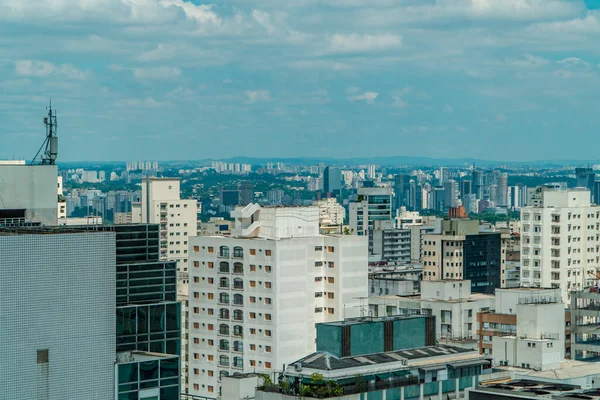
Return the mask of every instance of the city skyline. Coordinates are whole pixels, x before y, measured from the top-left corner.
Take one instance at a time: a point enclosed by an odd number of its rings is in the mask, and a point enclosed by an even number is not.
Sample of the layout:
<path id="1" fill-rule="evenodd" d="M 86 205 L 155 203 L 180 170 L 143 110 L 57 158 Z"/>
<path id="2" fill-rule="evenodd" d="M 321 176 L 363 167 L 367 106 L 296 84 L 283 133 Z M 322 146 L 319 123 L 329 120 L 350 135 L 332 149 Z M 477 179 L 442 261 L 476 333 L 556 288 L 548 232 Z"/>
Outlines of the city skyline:
<path id="1" fill-rule="evenodd" d="M 283 158 L 308 156 L 345 158 L 354 156 L 358 143 L 363 156 L 416 155 L 435 158 L 465 157 L 512 162 L 552 159 L 594 160 L 595 95 L 600 87 L 599 62 L 595 47 L 600 35 L 599 1 L 518 0 L 369 1 L 346 0 L 277 2 L 268 0 L 152 1 L 57 2 L 49 0 L 33 3 L 8 0 L 0 5 L 0 18 L 4 40 L 0 44 L 0 88 L 4 94 L 0 158 L 32 158 L 43 139 L 42 111 L 51 96 L 58 112 L 61 149 L 59 161 L 149 159 L 166 160 L 221 159 L 240 155 L 265 158 L 274 153 Z M 569 139 L 576 133 L 580 141 Z"/>

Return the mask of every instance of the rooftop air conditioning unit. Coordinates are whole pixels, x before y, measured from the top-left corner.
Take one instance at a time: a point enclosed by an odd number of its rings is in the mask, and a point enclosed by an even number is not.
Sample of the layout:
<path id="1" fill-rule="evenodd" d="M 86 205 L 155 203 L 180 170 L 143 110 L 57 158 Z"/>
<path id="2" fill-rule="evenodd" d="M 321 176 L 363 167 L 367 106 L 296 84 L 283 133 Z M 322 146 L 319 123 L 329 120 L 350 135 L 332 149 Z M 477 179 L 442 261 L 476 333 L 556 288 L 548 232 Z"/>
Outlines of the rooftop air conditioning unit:
<path id="1" fill-rule="evenodd" d="M 302 371 L 303 368 L 301 363 L 297 363 L 296 365 L 295 363 L 295 371 L 299 372 Z"/>

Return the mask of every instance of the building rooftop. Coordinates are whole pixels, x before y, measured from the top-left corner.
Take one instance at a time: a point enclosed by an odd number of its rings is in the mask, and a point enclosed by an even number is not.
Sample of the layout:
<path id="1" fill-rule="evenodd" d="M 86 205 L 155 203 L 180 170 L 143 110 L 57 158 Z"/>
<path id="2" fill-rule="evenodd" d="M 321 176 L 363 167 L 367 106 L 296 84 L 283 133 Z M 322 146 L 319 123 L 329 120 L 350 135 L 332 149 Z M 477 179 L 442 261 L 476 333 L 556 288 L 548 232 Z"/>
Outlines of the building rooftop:
<path id="1" fill-rule="evenodd" d="M 361 324 L 382 322 L 386 321 L 401 320 L 419 318 L 423 318 L 427 315 L 409 315 L 407 316 L 399 315 L 397 316 L 375 317 L 362 317 L 348 318 L 342 321 L 338 321 L 321 323 L 320 325 L 337 326 L 344 326 Z"/>
<path id="2" fill-rule="evenodd" d="M 346 369 L 366 366 L 372 368 L 383 364 L 394 363 L 398 363 L 398 367 L 407 365 L 430 364 L 434 362 L 431 358 L 436 357 L 435 362 L 463 362 L 472 361 L 489 363 L 481 358 L 478 353 L 472 350 L 446 345 L 432 346 L 412 349 L 340 358 L 325 352 L 315 352 L 293 363 L 298 364 L 305 368 L 320 370 L 342 370 Z M 417 361 L 426 361 L 420 363 Z"/>

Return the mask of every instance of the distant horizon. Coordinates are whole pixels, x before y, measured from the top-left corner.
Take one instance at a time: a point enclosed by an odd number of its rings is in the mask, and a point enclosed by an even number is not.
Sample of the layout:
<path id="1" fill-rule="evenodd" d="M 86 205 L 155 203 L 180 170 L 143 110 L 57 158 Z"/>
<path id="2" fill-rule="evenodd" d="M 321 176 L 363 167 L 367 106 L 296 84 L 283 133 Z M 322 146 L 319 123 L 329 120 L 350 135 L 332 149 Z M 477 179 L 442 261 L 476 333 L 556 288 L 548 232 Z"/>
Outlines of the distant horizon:
<path id="1" fill-rule="evenodd" d="M 443 157 L 391 156 L 359 157 L 340 158 L 328 157 L 265 157 L 235 156 L 234 157 L 222 158 L 176 159 L 159 159 L 147 158 L 123 160 L 87 160 L 63 161 L 57 160 L 57 164 L 76 164 L 97 163 L 112 164 L 132 162 L 140 162 L 179 163 L 206 163 L 214 161 L 219 161 L 231 163 L 247 163 L 290 162 L 289 166 L 304 162 L 309 162 L 316 163 L 323 162 L 358 165 L 363 164 L 390 165 L 391 160 L 398 158 L 399 162 L 395 164 L 400 166 L 405 165 L 409 166 L 425 164 L 429 161 L 437 163 L 434 166 L 443 166 L 450 162 L 456 162 L 451 166 L 456 166 L 463 165 L 467 167 L 474 162 L 477 168 L 479 162 L 483 165 L 540 165 L 549 164 L 569 166 L 589 166 L 600 165 L 600 159 L 596 160 L 564 160 L 556 159 L 542 160 L 520 161 L 487 160 L 464 157 L 451 158 Z M 402 164 L 402 159 L 406 159 L 405 164 Z M 382 160 L 387 161 L 384 163 L 377 163 Z M 31 160 L 25 160 L 27 164 Z M 6 161 L 2 158 L 0 161 Z"/>

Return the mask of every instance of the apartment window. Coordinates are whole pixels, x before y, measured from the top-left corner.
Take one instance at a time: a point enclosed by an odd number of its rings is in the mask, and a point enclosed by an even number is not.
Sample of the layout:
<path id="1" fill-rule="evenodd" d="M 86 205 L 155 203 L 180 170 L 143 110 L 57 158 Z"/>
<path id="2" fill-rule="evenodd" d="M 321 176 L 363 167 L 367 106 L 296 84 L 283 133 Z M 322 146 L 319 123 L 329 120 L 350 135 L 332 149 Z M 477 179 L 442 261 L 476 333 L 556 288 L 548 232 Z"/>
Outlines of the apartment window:
<path id="1" fill-rule="evenodd" d="M 256 249 L 250 249 L 250 253 L 248 253 L 252 256 L 255 256 L 256 254 Z"/>
<path id="2" fill-rule="evenodd" d="M 265 336 L 270 337 L 272 336 L 272 334 L 271 330 L 265 330 Z"/>
<path id="3" fill-rule="evenodd" d="M 256 301 L 256 297 L 252 296 L 249 297 L 249 302 L 251 303 L 255 303 Z"/>
<path id="4" fill-rule="evenodd" d="M 328 309 L 328 314 L 334 314 L 334 308 L 328 308 L 327 311 Z"/>
<path id="5" fill-rule="evenodd" d="M 328 282 L 328 283 L 333 284 L 334 282 L 334 277 L 329 277 L 327 278 Z"/>
<path id="6" fill-rule="evenodd" d="M 214 278 L 208 278 L 207 280 L 208 284 L 214 284 Z"/>
<path id="7" fill-rule="evenodd" d="M 322 251 L 323 247 L 321 246 L 315 246 L 315 251 Z"/>
<path id="8" fill-rule="evenodd" d="M 195 329 L 199 329 L 199 323 L 195 322 L 193 324 L 193 328 Z"/>
<path id="9" fill-rule="evenodd" d="M 265 346 L 265 350 L 267 353 L 271 353 L 272 351 L 272 350 L 271 346 Z"/>
<path id="10" fill-rule="evenodd" d="M 320 282 L 324 279 L 322 277 L 315 277 L 315 282 Z"/>
<path id="11" fill-rule="evenodd" d="M 264 301 L 264 303 L 268 305 L 272 304 L 272 302 L 271 298 L 265 298 Z"/>
<path id="12" fill-rule="evenodd" d="M 208 392 L 212 392 L 210 393 L 214 392 L 214 387 L 209 385 L 208 388 Z M 213 375 L 208 375 L 211 376 Z M 211 370 L 210 372 L 212 372 Z"/>
<path id="13" fill-rule="evenodd" d="M 198 298 L 200 297 L 199 292 L 193 292 L 193 296 L 194 298 Z"/>
<path id="14" fill-rule="evenodd" d="M 330 268 L 334 268 L 334 262 L 328 262 L 328 267 Z"/>
<path id="15" fill-rule="evenodd" d="M 270 321 L 271 321 L 272 317 L 271 319 L 271 314 L 265 314 L 265 320 Z"/>
<path id="16" fill-rule="evenodd" d="M 334 299 L 334 294 L 333 292 L 329 292 L 328 295 L 328 299 Z"/>
<path id="17" fill-rule="evenodd" d="M 334 252 L 334 248 L 333 246 L 329 246 L 328 245 L 327 250 L 329 253 L 333 253 Z"/>
<path id="18" fill-rule="evenodd" d="M 255 335 L 256 333 L 256 329 L 254 328 L 250 328 L 250 330 L 249 330 L 251 335 Z"/>
<path id="19" fill-rule="evenodd" d="M 197 391 L 199 390 L 199 384 L 194 383 L 193 385 L 193 389 Z"/>
<path id="20" fill-rule="evenodd" d="M 199 283 L 200 281 L 199 277 L 195 276 L 193 279 L 194 284 L 195 283 Z"/>
<path id="21" fill-rule="evenodd" d="M 195 368 L 193 370 L 194 375 L 199 375 L 199 369 Z"/>
<path id="22" fill-rule="evenodd" d="M 249 281 L 249 286 L 252 287 L 256 287 L 256 281 Z"/>
<path id="23" fill-rule="evenodd" d="M 195 344 L 199 344 L 200 342 L 199 338 L 195 338 L 197 337 L 193 338 L 193 343 Z"/>
<path id="24" fill-rule="evenodd" d="M 199 253 L 199 246 L 193 246 L 193 252 L 197 253 L 198 251 Z"/>
<path id="25" fill-rule="evenodd" d="M 200 358 L 199 354 L 197 353 L 193 353 L 193 358 L 197 360 Z"/>
<path id="26" fill-rule="evenodd" d="M 315 292 L 315 298 L 323 297 L 323 292 Z"/>
<path id="27" fill-rule="evenodd" d="M 214 253 L 214 247 L 208 247 L 207 252 L 210 253 Z"/>
<path id="28" fill-rule="evenodd" d="M 207 314 L 210 315 L 214 315 L 214 309 L 210 308 L 207 310 Z"/>
<path id="29" fill-rule="evenodd" d="M 212 262 L 208 262 L 208 263 L 207 265 L 209 269 L 213 269 L 214 267 L 214 263 Z"/>
<path id="30" fill-rule="evenodd" d="M 270 369 L 271 369 L 271 362 L 265 362 L 265 368 Z"/>
<path id="31" fill-rule="evenodd" d="M 250 360 L 250 366 L 254 367 L 255 365 L 256 367 L 256 361 L 254 360 Z"/>
<path id="32" fill-rule="evenodd" d="M 250 345 L 249 347 L 251 351 L 255 351 L 256 349 L 256 345 L 254 344 L 250 344 Z"/>
<path id="33" fill-rule="evenodd" d="M 212 370 L 209 370 L 208 372 L 208 376 L 211 377 L 213 377 L 214 373 Z M 212 386 L 209 386 L 209 391 L 213 391 L 211 390 Z"/>
<path id="34" fill-rule="evenodd" d="M 208 346 L 213 346 L 214 344 L 214 340 L 210 339 L 207 341 Z"/>
<path id="35" fill-rule="evenodd" d="M 195 314 L 199 314 L 200 310 L 199 312 L 199 307 L 194 307 L 193 309 L 193 313 Z"/>
<path id="36" fill-rule="evenodd" d="M 214 295 L 213 293 L 209 293 L 208 292 L 207 297 L 209 300 L 213 300 L 214 299 Z"/>
<path id="37" fill-rule="evenodd" d="M 214 329 L 214 325 L 212 324 L 208 324 L 208 329 L 209 331 L 213 331 Z"/>
<path id="38" fill-rule="evenodd" d="M 213 360 L 214 362 L 214 355 L 208 355 L 208 361 L 212 362 Z"/>
<path id="39" fill-rule="evenodd" d="M 266 273 L 270 273 L 271 271 L 271 266 L 265 266 L 264 270 L 265 270 Z"/>
<path id="40" fill-rule="evenodd" d="M 250 271 L 252 272 L 256 272 L 256 265 L 250 265 Z"/>
<path id="41" fill-rule="evenodd" d="M 271 282 L 265 282 L 265 288 L 269 289 L 273 287 L 272 286 Z"/>
<path id="42" fill-rule="evenodd" d="M 271 256 L 272 254 L 271 250 L 265 250 L 265 255 L 267 256 Z"/>
<path id="43" fill-rule="evenodd" d="M 249 314 L 249 318 L 251 319 L 255 319 L 256 317 L 256 313 L 254 312 L 250 312 Z"/>
<path id="44" fill-rule="evenodd" d="M 194 261 L 193 264 L 194 268 L 199 268 L 200 264 L 199 261 Z"/>

